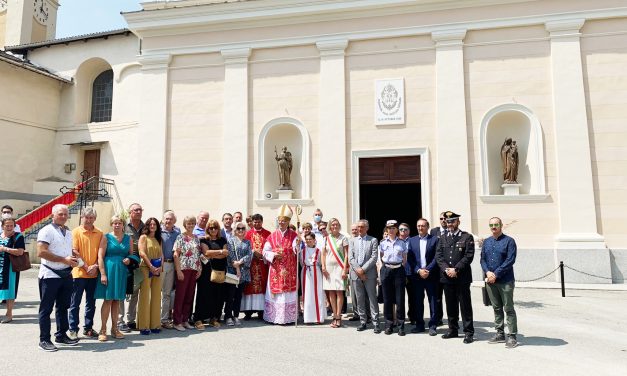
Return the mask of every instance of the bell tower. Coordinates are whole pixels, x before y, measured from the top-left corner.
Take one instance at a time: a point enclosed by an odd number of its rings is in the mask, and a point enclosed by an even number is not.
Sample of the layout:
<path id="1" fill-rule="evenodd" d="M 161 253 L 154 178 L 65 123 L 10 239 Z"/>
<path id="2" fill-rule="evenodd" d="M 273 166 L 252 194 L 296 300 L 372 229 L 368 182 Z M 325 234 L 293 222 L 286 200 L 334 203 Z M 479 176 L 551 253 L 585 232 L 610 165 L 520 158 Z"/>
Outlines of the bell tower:
<path id="1" fill-rule="evenodd" d="M 56 32 L 57 12 L 60 5 L 57 0 L 0 0 L 0 47 L 18 45 L 39 42 L 54 39 Z"/>

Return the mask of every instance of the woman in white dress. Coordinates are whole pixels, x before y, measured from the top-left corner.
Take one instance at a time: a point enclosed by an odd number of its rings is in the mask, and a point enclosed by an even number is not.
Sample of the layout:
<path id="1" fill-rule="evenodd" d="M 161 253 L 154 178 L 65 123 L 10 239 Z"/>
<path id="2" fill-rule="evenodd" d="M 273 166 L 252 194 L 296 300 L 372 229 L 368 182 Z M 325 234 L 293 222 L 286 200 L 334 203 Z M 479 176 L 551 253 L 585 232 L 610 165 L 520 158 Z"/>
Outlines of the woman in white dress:
<path id="1" fill-rule="evenodd" d="M 302 268 L 302 274 L 301 285 L 303 297 L 303 313 L 304 323 L 314 323 L 318 324 L 323 323 L 326 315 L 325 298 L 325 294 L 322 285 L 321 258 L 321 252 L 316 246 L 316 239 L 314 234 L 309 233 L 304 236 L 306 245 L 299 255 Z"/>
<path id="2" fill-rule="evenodd" d="M 324 276 L 323 283 L 323 289 L 328 291 L 328 295 L 333 311 L 333 319 L 331 326 L 335 328 L 341 327 L 341 314 L 344 301 L 344 293 L 348 276 L 348 240 L 340 233 L 341 227 L 339 220 L 333 218 L 327 223 L 330 229 L 330 233 L 325 239 L 324 251 L 322 253 L 322 272 Z"/>

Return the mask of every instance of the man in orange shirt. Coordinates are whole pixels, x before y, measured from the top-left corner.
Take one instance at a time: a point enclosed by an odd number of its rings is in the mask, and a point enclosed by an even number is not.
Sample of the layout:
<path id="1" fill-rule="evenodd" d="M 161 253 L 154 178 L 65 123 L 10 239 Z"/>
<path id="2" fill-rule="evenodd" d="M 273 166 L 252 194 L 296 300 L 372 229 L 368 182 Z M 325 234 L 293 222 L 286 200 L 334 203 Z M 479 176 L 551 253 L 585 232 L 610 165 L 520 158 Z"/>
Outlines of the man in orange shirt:
<path id="1" fill-rule="evenodd" d="M 83 335 L 86 337 L 98 338 L 98 333 L 92 329 L 95 310 L 95 300 L 94 295 L 97 283 L 98 270 L 98 249 L 104 233 L 93 225 L 97 216 L 96 210 L 91 207 L 86 207 L 81 214 L 81 225 L 72 231 L 73 254 L 78 258 L 78 266 L 74 268 L 72 272 L 73 282 L 73 289 L 69 312 L 69 337 L 72 339 L 78 339 L 79 314 L 79 310 L 83 294 L 84 293 L 86 297 L 85 310 L 85 318 Z"/>

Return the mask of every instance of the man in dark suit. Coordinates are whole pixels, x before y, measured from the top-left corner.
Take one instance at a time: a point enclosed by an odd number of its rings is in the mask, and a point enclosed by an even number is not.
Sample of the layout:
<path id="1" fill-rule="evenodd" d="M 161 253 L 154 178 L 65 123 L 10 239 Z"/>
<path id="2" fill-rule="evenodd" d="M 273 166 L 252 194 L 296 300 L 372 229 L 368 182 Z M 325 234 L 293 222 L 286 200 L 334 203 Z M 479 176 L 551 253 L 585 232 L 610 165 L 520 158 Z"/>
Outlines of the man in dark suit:
<path id="1" fill-rule="evenodd" d="M 446 219 L 448 231 L 439 241 L 436 252 L 436 260 L 440 270 L 440 282 L 444 284 L 444 288 L 449 330 L 441 337 L 445 339 L 458 337 L 460 307 L 462 319 L 464 335 L 464 343 L 468 344 L 473 342 L 474 331 L 470 287 L 472 280 L 471 263 L 474 257 L 474 239 L 472 235 L 459 229 L 459 214 L 448 211 L 443 214 Z"/>
<path id="2" fill-rule="evenodd" d="M 429 234 L 429 223 L 426 219 L 422 218 L 417 221 L 418 235 L 409 239 L 408 246 L 407 267 L 408 277 L 413 287 L 414 296 L 408 298 L 412 299 L 416 308 L 416 326 L 410 331 L 413 333 L 425 332 L 424 311 L 424 296 L 426 290 L 427 298 L 429 303 L 430 319 L 428 325 L 430 335 L 435 337 L 437 324 L 436 309 L 436 289 L 439 276 L 439 270 L 435 258 L 436 250 L 438 242 L 438 238 Z"/>
<path id="3" fill-rule="evenodd" d="M 440 283 L 438 278 L 436 286 L 436 312 L 437 326 L 443 325 L 443 284 Z M 447 229 L 446 219 L 444 216 L 445 212 L 441 212 L 439 218 L 440 226 L 432 228 L 430 231 L 430 235 L 437 237 L 438 239 L 446 233 Z"/>

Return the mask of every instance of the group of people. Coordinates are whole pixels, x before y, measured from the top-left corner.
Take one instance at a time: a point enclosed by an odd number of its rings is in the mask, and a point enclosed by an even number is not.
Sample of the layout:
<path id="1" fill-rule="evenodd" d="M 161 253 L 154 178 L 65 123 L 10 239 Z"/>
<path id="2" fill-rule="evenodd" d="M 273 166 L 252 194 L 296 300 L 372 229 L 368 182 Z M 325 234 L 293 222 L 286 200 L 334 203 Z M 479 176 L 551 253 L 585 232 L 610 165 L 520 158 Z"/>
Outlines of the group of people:
<path id="1" fill-rule="evenodd" d="M 340 221 L 334 218 L 323 222 L 321 210 L 317 209 L 312 222 L 291 225 L 293 209 L 283 204 L 276 217 L 276 231 L 270 232 L 263 227 L 263 218 L 259 213 L 244 219 L 241 212 L 223 214 L 221 223 L 202 210 L 197 217 L 185 217 L 179 230 L 175 212 L 166 210 L 161 221 L 153 217 L 142 221 L 143 209 L 139 203 L 129 206 L 128 223 L 122 216 L 113 216 L 110 221 L 112 232 L 105 234 L 94 226 L 96 212 L 91 206 L 82 210 L 80 226 L 71 231 L 65 227 L 69 211 L 63 204 L 52 208 L 52 223 L 38 231 L 37 253 L 40 258 L 39 285 L 41 300 L 39 312 L 39 349 L 56 352 L 57 348 L 51 341 L 50 314 L 55 307 L 57 344 L 76 345 L 79 340 L 79 308 L 85 295 L 83 336 L 104 341 L 124 338 L 124 334 L 136 329 L 143 335 L 157 334 L 163 329 L 188 330 L 241 325 L 240 313 L 244 313 L 243 320 L 250 320 L 253 314 L 271 324 L 293 324 L 301 313 L 304 323 L 321 324 L 331 315 L 331 327 L 340 328 L 346 297 L 350 294 L 354 312 L 352 321 L 359 321 L 358 331 L 366 331 L 370 322 L 375 333 L 405 335 L 405 315 L 406 289 L 412 333 L 427 332 L 434 337 L 442 320 L 442 293 L 445 298 L 448 326 L 442 338 L 458 338 L 460 308 L 465 343 L 472 343 L 474 333 L 470 286 L 472 279 L 470 265 L 474 257 L 475 242 L 473 236 L 459 228 L 459 215 L 449 211 L 440 214 L 440 226 L 432 229 L 424 217 L 417 221 L 418 236 L 410 237 L 409 225 L 392 220 L 387 221 L 382 241 L 368 234 L 369 224 L 364 218 L 351 226 L 350 236 L 342 233 Z M 516 346 L 516 315 L 513 305 L 515 240 L 502 233 L 502 221 L 495 217 L 488 223 L 493 235 L 482 243 L 481 263 L 495 314 L 496 335 L 488 343 L 504 343 L 510 348 Z M 100 330 L 93 327 L 97 298 L 102 300 Z M 3 253 L 23 251 L 23 243 L 0 249 Z M 424 321 L 424 294 L 429 304 L 429 319 Z M 379 321 L 379 302 L 383 304 L 383 325 Z M 3 240 L 9 229 L 3 219 Z M 504 330 L 505 313 L 509 332 L 506 338 Z M 0 297 L 10 297 L 0 288 Z"/>

